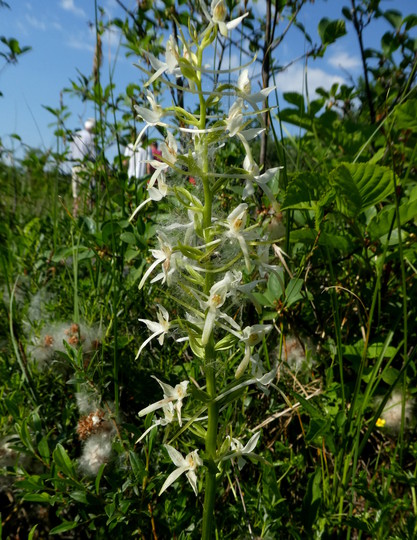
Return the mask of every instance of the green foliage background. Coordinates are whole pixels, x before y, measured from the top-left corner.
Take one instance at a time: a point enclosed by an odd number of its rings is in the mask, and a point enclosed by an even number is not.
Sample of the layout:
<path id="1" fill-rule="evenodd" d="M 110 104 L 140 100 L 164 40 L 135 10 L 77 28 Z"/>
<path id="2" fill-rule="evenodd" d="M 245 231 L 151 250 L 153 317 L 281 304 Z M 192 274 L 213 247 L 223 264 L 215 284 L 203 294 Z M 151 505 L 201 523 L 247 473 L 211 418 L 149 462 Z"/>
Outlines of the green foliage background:
<path id="1" fill-rule="evenodd" d="M 267 396 L 256 388 L 243 391 L 237 405 L 225 402 L 221 419 L 225 434 L 247 438 L 249 431 L 262 426 L 257 463 L 249 461 L 240 472 L 235 463 L 220 468 L 215 520 L 216 538 L 415 538 L 417 531 L 415 399 L 416 383 L 417 149 L 416 41 L 410 35 L 417 18 L 381 8 L 378 1 L 352 1 L 340 21 L 321 20 L 319 30 L 322 43 L 307 54 L 320 55 L 346 31 L 355 31 L 359 41 L 372 19 L 383 16 L 393 28 L 382 37 L 381 48 L 363 50 L 364 74 L 356 85 L 319 89 L 316 101 L 294 92 L 284 95 L 288 106 L 273 113 L 266 145 L 265 165 L 283 165 L 283 171 L 269 184 L 278 204 L 273 208 L 258 192 L 258 225 L 284 252 L 289 271 L 270 275 L 264 292 L 254 294 L 260 320 L 273 320 L 277 331 L 265 338 L 263 355 L 266 362 L 280 361 L 275 387 Z M 71 213 L 70 178 L 60 171 L 65 158 L 65 109 L 49 109 L 56 121 L 57 148 L 46 153 L 30 148 L 13 166 L 0 161 L 0 249 L 2 297 L 0 325 L 0 505 L 2 538 L 48 538 L 55 535 L 64 538 L 199 538 L 201 502 L 184 482 L 157 496 L 171 463 L 161 448 L 177 434 L 172 430 L 152 430 L 145 443 L 134 443 L 152 421 L 139 419 L 137 413 L 161 393 L 151 374 L 174 385 L 180 380 L 200 377 L 198 365 L 186 346 L 171 341 L 162 350 L 155 344 L 136 361 L 137 347 L 149 334 L 136 320 L 154 318 L 154 304 L 170 302 L 154 284 L 140 291 L 137 286 L 150 260 L 149 250 L 160 217 L 150 205 L 142 218 L 133 223 L 127 219 L 146 195 L 146 184 L 129 185 L 120 153 L 111 164 L 102 156 L 90 171 L 97 181 L 95 207 L 76 218 Z M 122 96 L 113 96 L 113 86 L 101 87 L 99 60 L 95 72 L 71 82 L 69 91 L 96 104 L 100 140 L 127 144 L 135 105 L 145 101 L 141 86 L 133 82 Z M 75 393 L 87 387 L 106 413 L 116 433 L 111 461 L 101 467 L 96 477 L 86 477 L 77 465 L 82 445 L 76 433 L 79 418 Z M 143 49 L 159 53 L 173 17 L 186 24 L 187 3 L 166 1 L 157 6 L 145 2 L 141 10 L 111 23 L 123 30 L 128 51 L 137 54 Z M 87 355 L 82 349 L 67 345 L 44 366 L 32 360 L 31 343 L 58 320 L 94 328 L 99 346 Z M 392 393 L 402 396 L 402 413 L 394 430 L 376 426 Z M 274 42 L 265 25 L 248 16 L 243 29 L 252 36 L 251 49 L 261 40 Z M 274 13 L 294 17 L 304 2 L 271 2 Z M 242 158 L 233 143 L 218 154 L 216 162 L 232 166 Z M 290 342 L 303 351 L 304 366 L 296 370 L 291 363 Z M 281 137 L 283 121 L 302 128 L 300 137 Z M 225 213 L 234 206 L 234 194 L 225 194 L 220 204 Z M 255 308 L 245 307 L 244 317 L 250 324 Z M 268 77 L 273 78 L 276 67 L 270 57 Z M 200 17 L 194 6 L 190 15 L 197 25 Z M 97 36 L 104 30 L 98 10 Z M 123 120 L 115 122 L 115 109 Z M 255 142 L 253 152 L 263 151 Z M 1 40 L 13 50 L 13 42 Z M 179 88 L 176 99 L 185 97 Z"/>

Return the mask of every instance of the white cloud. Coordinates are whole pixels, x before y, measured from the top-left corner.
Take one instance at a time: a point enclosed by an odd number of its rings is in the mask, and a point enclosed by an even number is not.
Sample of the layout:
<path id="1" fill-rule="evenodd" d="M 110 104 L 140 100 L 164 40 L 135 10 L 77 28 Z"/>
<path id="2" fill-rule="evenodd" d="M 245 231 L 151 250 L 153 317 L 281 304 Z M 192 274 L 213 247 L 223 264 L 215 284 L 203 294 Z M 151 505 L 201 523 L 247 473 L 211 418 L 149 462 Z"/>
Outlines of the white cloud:
<path id="1" fill-rule="evenodd" d="M 294 64 L 284 71 L 277 75 L 276 79 L 278 91 L 283 92 L 291 92 L 291 91 L 305 94 L 305 70 L 303 66 Z M 341 76 L 328 73 L 319 68 L 307 67 L 307 77 L 308 91 L 310 99 L 313 99 L 317 97 L 315 91 L 319 86 L 329 90 L 334 83 L 345 84 L 346 80 Z"/>
<path id="2" fill-rule="evenodd" d="M 34 16 L 32 15 L 26 14 L 25 18 L 27 23 L 32 27 L 38 30 L 42 30 L 42 31 L 46 30 L 46 24 L 42 21 L 38 19 Z"/>
<path id="3" fill-rule="evenodd" d="M 339 68 L 345 70 L 356 70 L 361 67 L 361 62 L 359 57 L 354 56 L 347 53 L 347 52 L 342 51 L 334 53 L 327 59 L 328 63 L 335 68 Z"/>
<path id="4" fill-rule="evenodd" d="M 103 47 L 104 45 L 107 49 L 118 48 L 120 44 L 122 37 L 122 35 L 120 31 L 116 29 L 111 29 L 105 31 L 102 37 Z"/>
<path id="5" fill-rule="evenodd" d="M 79 37 L 73 36 L 66 41 L 66 43 L 69 47 L 73 49 L 82 50 L 94 53 L 95 49 L 95 42 L 94 44 L 90 41 L 88 41 L 84 39 L 79 39 Z"/>
<path id="6" fill-rule="evenodd" d="M 74 5 L 74 0 L 61 0 L 60 2 L 61 8 L 72 13 L 77 16 L 82 17 L 86 17 L 86 13 L 83 9 L 78 7 Z"/>

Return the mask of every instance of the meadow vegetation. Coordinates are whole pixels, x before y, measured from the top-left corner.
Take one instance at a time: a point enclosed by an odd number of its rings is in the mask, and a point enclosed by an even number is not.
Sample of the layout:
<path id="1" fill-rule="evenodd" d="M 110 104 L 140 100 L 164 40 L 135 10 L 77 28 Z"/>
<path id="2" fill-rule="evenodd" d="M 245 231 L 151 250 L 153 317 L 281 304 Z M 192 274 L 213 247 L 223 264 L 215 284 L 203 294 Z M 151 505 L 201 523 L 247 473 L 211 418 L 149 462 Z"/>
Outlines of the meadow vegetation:
<path id="1" fill-rule="evenodd" d="M 417 228 L 417 118 L 415 17 L 382 8 L 379 1 L 347 0 L 341 20 L 319 23 L 320 45 L 312 44 L 305 57 L 321 56 L 346 32 L 356 33 L 362 52 L 363 76 L 355 83 L 318 89 L 316 99 L 294 92 L 284 94 L 285 105 L 270 108 L 267 100 L 276 94 L 279 48 L 287 30 L 278 21 L 295 24 L 305 1 L 267 1 L 267 19 L 258 21 L 247 4 L 214 0 L 210 7 L 165 0 L 155 5 L 145 1 L 139 10 L 105 24 L 102 10 L 97 9 L 97 45 L 93 72 L 72 81 L 66 91 L 95 104 L 98 147 L 117 146 L 116 158 L 110 163 L 103 151 L 88 167 L 86 184 L 78 216 L 72 212 L 71 180 L 64 167 L 68 157 L 68 109 L 47 107 L 56 123 L 56 147 L 45 152 L 23 146 L 19 156 L 3 147 L 0 165 L 0 295 L 0 538 L 37 538 L 244 539 L 311 538 L 414 539 L 417 534 L 416 458 Z M 121 30 L 128 53 L 138 58 L 131 85 L 116 97 L 112 80 L 104 85 L 101 70 L 101 37 L 109 24 Z M 162 156 L 153 173 L 135 182 L 128 180 L 122 154 L 133 129 L 161 140 Z M 249 65 L 221 71 L 216 59 L 244 46 L 259 57 Z M 382 17 L 391 25 L 377 50 L 362 48 L 367 25 Z M 249 78 L 251 68 L 262 73 L 262 93 Z M 284 132 L 284 124 L 300 128 L 298 137 Z"/>

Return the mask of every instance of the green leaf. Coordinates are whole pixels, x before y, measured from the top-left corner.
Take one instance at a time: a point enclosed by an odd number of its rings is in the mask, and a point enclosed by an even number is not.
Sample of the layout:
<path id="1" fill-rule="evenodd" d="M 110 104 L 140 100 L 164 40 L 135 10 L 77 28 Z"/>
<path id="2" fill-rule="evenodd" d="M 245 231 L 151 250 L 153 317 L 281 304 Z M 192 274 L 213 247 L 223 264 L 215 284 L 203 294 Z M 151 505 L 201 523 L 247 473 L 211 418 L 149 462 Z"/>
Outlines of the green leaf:
<path id="1" fill-rule="evenodd" d="M 50 452 L 47 437 L 45 436 L 44 435 L 38 445 L 38 450 L 40 455 L 45 461 L 45 462 L 49 464 L 50 458 Z"/>
<path id="2" fill-rule="evenodd" d="M 417 25 L 417 15 L 413 14 L 410 14 L 404 18 L 403 22 L 405 25 L 405 29 L 408 30 L 413 27 Z"/>
<path id="3" fill-rule="evenodd" d="M 297 278 L 292 278 L 288 284 L 285 291 L 286 303 L 287 306 L 290 306 L 298 301 L 304 297 L 301 293 L 301 289 L 304 283 L 303 279 Z"/>
<path id="4" fill-rule="evenodd" d="M 394 114 L 396 119 L 395 124 L 395 128 L 413 131 L 417 131 L 417 99 L 410 99 L 405 102 L 397 107 Z"/>
<path id="5" fill-rule="evenodd" d="M 104 507 L 105 512 L 109 519 L 107 522 L 107 525 L 110 521 L 110 519 L 113 515 L 116 509 L 116 506 L 114 500 L 112 503 L 105 505 L 105 509 Z"/>
<path id="6" fill-rule="evenodd" d="M 325 195 L 329 196 L 328 193 L 330 190 L 327 182 L 324 177 L 319 174 L 306 172 L 295 175 L 291 180 L 287 188 L 284 198 L 282 210 L 290 208 L 295 209 L 314 209 L 313 201 L 324 200 Z"/>
<path id="7" fill-rule="evenodd" d="M 128 244 L 135 245 L 137 244 L 137 240 L 134 234 L 130 232 L 123 232 L 120 236 L 120 240 Z"/>
<path id="8" fill-rule="evenodd" d="M 53 453 L 53 460 L 57 466 L 59 470 L 60 470 L 73 479 L 75 476 L 75 471 L 72 462 L 63 446 L 58 443 Z"/>
<path id="9" fill-rule="evenodd" d="M 145 465 L 136 453 L 130 450 L 129 455 L 129 459 L 133 472 L 135 476 L 138 481 L 142 481 L 142 480 L 146 473 L 146 470 Z"/>
<path id="10" fill-rule="evenodd" d="M 55 502 L 55 498 L 50 495 L 50 494 L 46 492 L 42 492 L 40 493 L 29 493 L 24 495 L 23 498 L 26 501 L 39 503 L 44 504 L 52 504 Z"/>
<path id="11" fill-rule="evenodd" d="M 73 522 L 65 521 L 59 525 L 51 530 L 49 534 L 53 535 L 56 534 L 62 533 L 67 531 L 75 529 L 79 524 L 77 522 L 71 521 Z"/>
<path id="12" fill-rule="evenodd" d="M 335 42 L 339 38 L 346 34 L 345 20 L 340 19 L 331 21 L 327 17 L 320 20 L 318 27 L 318 32 L 324 46 L 328 45 Z"/>
<path id="13" fill-rule="evenodd" d="M 28 536 L 28 540 L 33 540 L 34 534 L 36 529 L 38 525 L 39 524 L 35 524 L 31 529 Z M 0 539 L 1 537 L 1 529 L 0 531 Z"/>
<path id="14" fill-rule="evenodd" d="M 381 202 L 387 198 L 393 191 L 392 173 L 390 169 L 375 164 L 367 163 L 354 163 L 350 164 L 346 163 L 340 165 L 330 173 L 329 178 L 330 185 L 333 186 L 336 193 L 336 200 L 339 211 L 348 216 L 354 217 L 368 208 Z"/>
<path id="15" fill-rule="evenodd" d="M 303 95 L 296 92 L 286 92 L 282 95 L 287 102 L 296 106 L 298 110 L 298 112 L 303 113 L 305 109 L 304 99 Z"/>
<path id="16" fill-rule="evenodd" d="M 386 384 L 391 385 L 395 384 L 399 377 L 400 371 L 395 368 L 391 367 L 389 368 L 384 370 L 382 374 L 382 379 Z"/>
<path id="17" fill-rule="evenodd" d="M 402 25 L 403 19 L 402 21 L 402 16 L 400 12 L 396 10 L 385 10 L 387 11 L 383 12 L 383 16 L 391 25 L 395 30 L 398 30 Z"/>
<path id="18" fill-rule="evenodd" d="M 395 227 L 395 219 L 396 213 L 394 205 L 389 205 L 376 215 L 371 221 L 368 227 L 368 231 L 369 235 L 372 240 L 380 238 L 385 235 L 390 231 L 391 227 Z M 399 208 L 399 213 L 400 225 L 402 226 L 408 222 L 416 218 L 417 214 L 417 199 L 403 204 Z"/>
<path id="19" fill-rule="evenodd" d="M 99 492 L 101 479 L 103 474 L 106 467 L 106 463 L 103 463 L 100 467 L 95 480 L 95 485 L 96 493 L 98 496 Z"/>
<path id="20" fill-rule="evenodd" d="M 279 275 L 274 272 L 269 277 L 267 287 L 267 293 L 266 295 L 268 300 L 272 302 L 279 300 L 283 294 L 285 285 L 283 275 Z"/>
<path id="21" fill-rule="evenodd" d="M 307 486 L 307 490 L 302 504 L 303 514 L 303 519 L 306 530 L 311 532 L 313 525 L 316 521 L 317 516 L 322 496 L 321 481 L 321 469 L 318 467 L 313 474 L 310 475 Z"/>
<path id="22" fill-rule="evenodd" d="M 77 490 L 77 491 L 72 492 L 69 494 L 72 499 L 83 504 L 87 504 L 87 499 L 86 492 Z"/>
<path id="23" fill-rule="evenodd" d="M 18 429 L 21 440 L 26 447 L 28 449 L 34 454 L 36 453 L 33 444 L 31 436 L 27 425 L 28 420 L 29 419 L 25 418 L 22 423 L 19 430 L 19 427 Z"/>

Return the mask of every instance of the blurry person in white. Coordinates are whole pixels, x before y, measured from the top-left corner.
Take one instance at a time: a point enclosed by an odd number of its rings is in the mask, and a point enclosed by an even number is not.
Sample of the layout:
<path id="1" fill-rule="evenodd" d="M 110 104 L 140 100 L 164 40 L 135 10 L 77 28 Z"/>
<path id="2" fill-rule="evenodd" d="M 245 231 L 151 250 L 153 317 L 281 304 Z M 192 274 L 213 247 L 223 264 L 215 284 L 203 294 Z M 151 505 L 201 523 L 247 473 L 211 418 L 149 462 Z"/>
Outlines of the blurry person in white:
<path id="1" fill-rule="evenodd" d="M 76 132 L 73 137 L 70 147 L 70 156 L 74 164 L 72 168 L 72 183 L 73 209 L 74 217 L 77 217 L 80 195 L 80 187 L 85 176 L 86 168 L 85 166 L 87 161 L 95 162 L 97 154 L 94 131 L 95 125 L 94 119 L 90 118 L 84 124 L 84 129 Z"/>
<path id="2" fill-rule="evenodd" d="M 142 179 L 148 172 L 147 161 L 152 159 L 151 150 L 149 146 L 146 150 L 143 146 L 143 139 L 135 142 L 127 144 L 124 153 L 124 157 L 129 158 L 128 167 L 127 175 L 128 173 L 129 185 L 132 181 L 132 179 Z M 134 132 L 132 132 L 132 138 L 135 140 Z"/>

